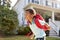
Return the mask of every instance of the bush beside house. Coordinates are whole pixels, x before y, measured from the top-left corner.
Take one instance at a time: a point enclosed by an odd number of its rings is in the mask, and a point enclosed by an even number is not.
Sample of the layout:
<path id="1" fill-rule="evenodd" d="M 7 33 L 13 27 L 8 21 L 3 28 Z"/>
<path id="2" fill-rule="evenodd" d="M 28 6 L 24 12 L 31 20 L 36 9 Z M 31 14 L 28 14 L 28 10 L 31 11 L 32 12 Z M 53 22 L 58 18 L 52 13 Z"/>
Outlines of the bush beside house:
<path id="1" fill-rule="evenodd" d="M 14 35 L 15 34 L 24 35 L 31 31 L 29 27 L 20 26 L 18 25 L 18 21 L 17 16 L 18 16 L 16 12 L 12 10 L 10 10 L 10 9 L 3 6 L 0 6 L 0 31 L 1 31 L 6 35 Z"/>
<path id="2" fill-rule="evenodd" d="M 4 6 L 0 6 L 0 30 L 4 32 L 6 34 L 14 34 L 15 30 L 17 29 L 18 25 L 17 13 L 15 11 L 11 10 L 8 9 L 10 8 L 5 8 Z"/>
<path id="3" fill-rule="evenodd" d="M 19 27 L 17 33 L 18 31 L 18 35 L 25 35 L 30 32 L 31 32 L 30 28 L 27 26 L 25 27 L 21 26 L 23 27 Z"/>

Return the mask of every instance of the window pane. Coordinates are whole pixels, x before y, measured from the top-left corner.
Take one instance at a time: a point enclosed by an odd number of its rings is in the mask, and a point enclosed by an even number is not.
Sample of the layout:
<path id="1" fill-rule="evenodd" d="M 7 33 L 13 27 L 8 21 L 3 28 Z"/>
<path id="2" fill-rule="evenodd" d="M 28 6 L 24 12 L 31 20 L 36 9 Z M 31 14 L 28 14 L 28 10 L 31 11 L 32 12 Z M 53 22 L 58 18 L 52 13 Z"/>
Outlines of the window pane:
<path id="1" fill-rule="evenodd" d="M 55 2 L 55 8 L 57 8 L 57 4 Z"/>
<path id="2" fill-rule="evenodd" d="M 28 0 L 28 3 L 30 3 L 30 0 Z"/>
<path id="3" fill-rule="evenodd" d="M 52 1 L 52 7 L 54 7 L 54 3 Z"/>
<path id="4" fill-rule="evenodd" d="M 34 0 L 32 0 L 32 3 L 34 3 Z"/>
<path id="5" fill-rule="evenodd" d="M 48 1 L 46 0 L 46 7 L 48 5 Z"/>
<path id="6" fill-rule="evenodd" d="M 35 3 L 39 4 L 39 0 L 35 0 Z"/>

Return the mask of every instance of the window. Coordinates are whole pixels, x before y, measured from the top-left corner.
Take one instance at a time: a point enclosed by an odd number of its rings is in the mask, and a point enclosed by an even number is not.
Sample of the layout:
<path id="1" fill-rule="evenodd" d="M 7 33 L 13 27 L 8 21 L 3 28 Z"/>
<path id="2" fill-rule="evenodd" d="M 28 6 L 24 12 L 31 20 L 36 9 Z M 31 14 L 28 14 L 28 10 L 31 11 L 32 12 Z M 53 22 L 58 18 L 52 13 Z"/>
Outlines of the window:
<path id="1" fill-rule="evenodd" d="M 30 3 L 30 0 L 28 0 L 28 3 Z"/>
<path id="2" fill-rule="evenodd" d="M 39 4 L 39 0 L 35 0 L 35 3 Z"/>
<path id="3" fill-rule="evenodd" d="M 54 3 L 52 1 L 52 7 L 54 7 Z"/>
<path id="4" fill-rule="evenodd" d="M 33 3 L 39 4 L 39 0 L 32 0 L 32 4 Z"/>
<path id="5" fill-rule="evenodd" d="M 52 2 L 48 1 L 46 1 L 46 6 L 52 7 Z"/>
<path id="6" fill-rule="evenodd" d="M 46 7 L 48 5 L 48 1 L 46 0 Z"/>
<path id="7" fill-rule="evenodd" d="M 32 3 L 34 3 L 34 0 L 32 0 Z"/>
<path id="8" fill-rule="evenodd" d="M 57 4 L 55 2 L 55 8 L 57 8 Z"/>

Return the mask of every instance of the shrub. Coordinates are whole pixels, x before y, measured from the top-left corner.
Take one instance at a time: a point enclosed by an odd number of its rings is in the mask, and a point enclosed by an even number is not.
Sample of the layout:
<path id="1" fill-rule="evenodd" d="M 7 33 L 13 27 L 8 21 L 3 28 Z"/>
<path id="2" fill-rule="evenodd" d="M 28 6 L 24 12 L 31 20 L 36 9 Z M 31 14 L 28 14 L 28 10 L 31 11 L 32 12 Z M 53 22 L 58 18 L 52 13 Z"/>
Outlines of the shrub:
<path id="1" fill-rule="evenodd" d="M 29 27 L 19 27 L 18 32 L 19 35 L 25 35 L 31 31 Z"/>
<path id="2" fill-rule="evenodd" d="M 9 8 L 5 8 L 2 6 L 0 6 L 1 10 L 0 8 L 0 30 L 2 30 L 6 35 L 9 34 L 15 34 L 15 31 L 18 26 L 18 24 L 17 13 L 15 11 L 11 10 L 7 9 Z"/>

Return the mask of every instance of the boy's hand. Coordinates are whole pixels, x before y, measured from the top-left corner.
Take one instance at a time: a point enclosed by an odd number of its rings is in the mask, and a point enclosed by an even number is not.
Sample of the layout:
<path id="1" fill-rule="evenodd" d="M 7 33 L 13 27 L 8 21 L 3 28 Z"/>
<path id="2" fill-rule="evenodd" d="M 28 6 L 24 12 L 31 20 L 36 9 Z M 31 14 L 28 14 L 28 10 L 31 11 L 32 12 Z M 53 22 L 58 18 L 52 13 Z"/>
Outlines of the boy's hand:
<path id="1" fill-rule="evenodd" d="M 48 29 L 44 29 L 44 31 L 49 30 L 51 29 L 49 25 L 47 24 L 43 25 Z"/>

